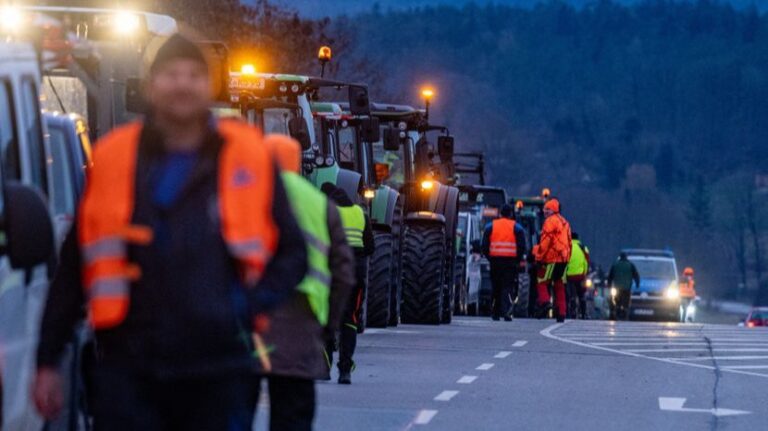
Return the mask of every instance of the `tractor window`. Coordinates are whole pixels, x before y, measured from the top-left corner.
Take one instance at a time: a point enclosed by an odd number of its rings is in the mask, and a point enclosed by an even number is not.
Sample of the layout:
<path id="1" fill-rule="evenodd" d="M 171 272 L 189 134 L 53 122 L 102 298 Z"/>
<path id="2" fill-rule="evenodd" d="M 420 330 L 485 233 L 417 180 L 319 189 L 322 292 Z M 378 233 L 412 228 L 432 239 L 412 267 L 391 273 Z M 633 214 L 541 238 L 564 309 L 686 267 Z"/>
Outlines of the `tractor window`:
<path id="1" fill-rule="evenodd" d="M 24 112 L 24 126 L 28 144 L 29 155 L 32 181 L 44 194 L 48 194 L 47 181 L 47 164 L 45 147 L 43 137 L 39 101 L 39 94 L 37 90 L 37 86 L 32 77 L 25 77 L 22 81 L 22 104 Z"/>
<path id="2" fill-rule="evenodd" d="M 291 118 L 291 111 L 288 109 L 284 109 L 270 108 L 263 111 L 263 126 L 264 134 L 273 134 L 271 133 L 289 135 L 289 130 L 288 123 Z"/>
<path id="3" fill-rule="evenodd" d="M 374 163 L 387 165 L 389 172 L 389 177 L 383 181 L 385 184 L 396 189 L 400 188 L 404 182 L 404 176 L 402 150 L 396 151 L 388 151 L 384 150 L 383 141 L 381 140 L 372 144 L 373 150 L 373 157 Z"/>
<path id="4" fill-rule="evenodd" d="M 338 156 L 340 164 L 345 165 L 350 169 L 356 169 L 356 136 L 355 129 L 351 127 L 346 127 L 342 128 L 340 127 L 338 131 L 338 150 L 339 156 Z"/>
<path id="5" fill-rule="evenodd" d="M 19 145 L 16 124 L 15 106 L 12 94 L 12 88 L 10 82 L 4 80 L 0 82 L 0 158 L 2 165 L 4 177 L 8 179 L 21 180 L 21 175 Z"/>

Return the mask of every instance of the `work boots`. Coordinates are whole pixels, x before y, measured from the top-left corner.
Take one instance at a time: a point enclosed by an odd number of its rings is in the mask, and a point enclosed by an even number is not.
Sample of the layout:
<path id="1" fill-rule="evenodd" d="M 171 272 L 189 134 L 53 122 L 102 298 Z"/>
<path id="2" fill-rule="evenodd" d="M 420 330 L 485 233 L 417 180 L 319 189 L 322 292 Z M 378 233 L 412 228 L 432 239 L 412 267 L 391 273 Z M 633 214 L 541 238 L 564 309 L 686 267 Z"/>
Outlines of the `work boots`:
<path id="1" fill-rule="evenodd" d="M 347 385 L 351 384 L 351 371 L 340 371 L 338 382 L 339 384 L 343 384 Z"/>

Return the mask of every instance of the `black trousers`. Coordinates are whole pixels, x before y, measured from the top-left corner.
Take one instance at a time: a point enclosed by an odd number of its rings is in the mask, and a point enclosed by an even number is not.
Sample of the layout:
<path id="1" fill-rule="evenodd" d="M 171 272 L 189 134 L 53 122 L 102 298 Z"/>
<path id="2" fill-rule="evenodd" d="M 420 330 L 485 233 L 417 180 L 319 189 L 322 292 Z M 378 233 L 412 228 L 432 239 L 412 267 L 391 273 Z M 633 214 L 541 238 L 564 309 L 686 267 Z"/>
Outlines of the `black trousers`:
<path id="1" fill-rule="evenodd" d="M 625 320 L 629 318 L 629 310 L 631 299 L 631 291 L 628 289 L 617 289 L 617 294 L 614 300 L 612 314 L 613 319 Z"/>
<path id="2" fill-rule="evenodd" d="M 314 381 L 309 379 L 274 376 L 268 376 L 268 381 L 270 404 L 270 431 L 311 431 L 312 429 L 315 412 L 316 398 Z"/>
<path id="3" fill-rule="evenodd" d="M 94 387 L 93 400 L 94 430 L 99 431 L 174 431 L 178 430 L 233 431 L 251 431 L 259 392 L 250 374 L 242 374 L 170 379 L 161 379 L 133 373 L 123 368 L 107 366 L 99 364 L 94 372 Z"/>
<path id="4" fill-rule="evenodd" d="M 349 298 L 345 309 L 339 334 L 338 346 L 339 356 L 338 369 L 341 371 L 352 371 L 354 366 L 353 356 L 355 351 L 359 326 L 360 324 L 361 314 L 368 273 L 368 259 L 364 257 L 356 256 L 356 277 L 357 281 L 354 289 Z M 336 345 L 335 337 L 327 340 L 326 350 L 329 366 L 333 364 L 333 355 Z"/>
<path id="5" fill-rule="evenodd" d="M 575 278 L 568 277 L 566 290 L 568 307 L 567 316 L 569 318 L 575 318 L 579 317 L 582 319 L 586 319 L 586 302 L 585 298 L 586 290 L 584 287 L 584 278 L 579 277 Z M 578 300 L 578 310 L 574 309 L 571 305 L 575 303 Z M 576 315 L 577 311 L 579 315 Z"/>
<path id="6" fill-rule="evenodd" d="M 489 258 L 492 289 L 492 316 L 497 317 L 510 316 L 512 313 L 512 307 L 518 291 L 519 269 L 519 259 L 492 257 Z"/>

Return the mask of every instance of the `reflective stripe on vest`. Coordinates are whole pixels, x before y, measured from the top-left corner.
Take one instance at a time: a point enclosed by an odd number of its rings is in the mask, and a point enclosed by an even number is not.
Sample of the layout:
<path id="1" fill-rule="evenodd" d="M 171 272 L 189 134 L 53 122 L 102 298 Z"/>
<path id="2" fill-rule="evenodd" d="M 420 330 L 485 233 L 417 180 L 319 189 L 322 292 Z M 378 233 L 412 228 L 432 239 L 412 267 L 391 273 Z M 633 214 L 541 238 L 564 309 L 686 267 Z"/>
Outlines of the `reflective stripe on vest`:
<path id="1" fill-rule="evenodd" d="M 515 221 L 505 218 L 500 218 L 492 221 L 492 230 L 490 240 L 489 253 L 491 257 L 517 257 L 517 247 L 515 231 Z"/>
<path id="2" fill-rule="evenodd" d="M 331 276 L 329 261 L 329 255 L 331 243 L 327 220 L 328 201 L 326 196 L 298 174 L 283 171 L 282 178 L 290 203 L 299 225 L 302 230 L 307 247 L 308 265 L 308 271 L 305 277 L 296 288 L 305 294 L 313 313 L 321 325 L 325 326 L 328 322 Z"/>
<path id="3" fill-rule="evenodd" d="M 338 208 L 347 238 L 347 242 L 351 247 L 362 248 L 364 247 L 364 243 L 363 239 L 365 226 L 365 214 L 362 208 L 356 205 L 344 207 L 340 206 Z"/>
<path id="4" fill-rule="evenodd" d="M 79 208 L 78 238 L 83 258 L 84 287 L 89 301 L 89 322 L 96 330 L 114 327 L 123 322 L 129 310 L 131 283 L 141 276 L 140 268 L 129 262 L 127 252 L 128 244 L 148 244 L 153 240 L 150 228 L 130 225 L 134 209 L 136 166 L 142 124 L 134 123 L 117 128 L 101 139 L 94 149 L 94 163 L 89 172 L 85 191 Z M 255 286 L 276 246 L 277 232 L 271 216 L 272 210 L 273 173 L 272 157 L 259 144 L 261 137 L 258 131 L 240 122 L 221 120 L 216 125 L 225 142 L 219 156 L 218 194 L 223 237 L 231 253 L 239 262 L 243 282 L 248 286 Z"/>

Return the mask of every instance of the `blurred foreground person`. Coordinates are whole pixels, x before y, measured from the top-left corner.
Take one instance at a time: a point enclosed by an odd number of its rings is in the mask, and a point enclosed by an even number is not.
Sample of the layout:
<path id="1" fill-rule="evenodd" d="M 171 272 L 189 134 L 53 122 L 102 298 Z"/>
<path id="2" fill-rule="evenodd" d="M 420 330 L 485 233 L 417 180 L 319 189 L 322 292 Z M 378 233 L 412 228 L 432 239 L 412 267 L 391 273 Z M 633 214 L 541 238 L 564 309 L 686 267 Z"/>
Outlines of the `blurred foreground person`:
<path id="1" fill-rule="evenodd" d="M 505 321 L 512 321 L 514 299 L 518 293 L 518 281 L 521 258 L 527 254 L 527 248 L 524 228 L 515 221 L 513 207 L 505 203 L 500 210 L 500 217 L 485 226 L 482 244 L 483 254 L 489 259 L 492 288 L 492 319 L 497 322 L 502 316 Z"/>
<path id="2" fill-rule="evenodd" d="M 545 317 L 550 308 L 550 284 L 552 284 L 555 296 L 556 311 L 555 311 L 557 322 L 564 322 L 566 314 L 566 301 L 565 288 L 566 268 L 571 256 L 572 247 L 571 240 L 571 229 L 569 223 L 560 213 L 560 204 L 557 199 L 552 198 L 546 202 L 544 208 L 545 220 L 543 225 L 539 244 L 536 249 L 535 256 L 538 263 L 537 288 L 538 310 L 537 314 L 539 318 Z"/>
<path id="3" fill-rule="evenodd" d="M 610 317 L 613 321 L 617 319 L 626 320 L 629 316 L 629 312 L 631 297 L 631 289 L 633 281 L 639 289 L 640 277 L 635 265 L 628 259 L 626 252 L 621 252 L 619 258 L 611 267 L 607 279 L 607 285 L 610 289 L 611 299 L 611 308 Z"/>
<path id="4" fill-rule="evenodd" d="M 306 275 L 287 300 L 270 314 L 270 326 L 264 333 L 264 341 L 270 353 L 271 369 L 264 373 L 268 378 L 270 406 L 270 431 L 300 431 L 311 430 L 315 412 L 315 393 L 314 380 L 326 378 L 327 370 L 324 352 L 326 334 L 335 333 L 338 329 L 341 316 L 355 282 L 355 262 L 352 249 L 347 245 L 345 231 L 337 208 L 325 195 L 299 175 L 301 164 L 301 150 L 298 142 L 285 135 L 268 135 L 265 140 L 275 151 L 282 171 L 281 175 L 294 213 L 305 236 L 309 268 Z"/>
<path id="5" fill-rule="evenodd" d="M 145 94 L 152 110 L 145 120 L 113 130 L 95 146 L 94 161 L 76 222 L 63 247 L 60 266 L 49 293 L 42 324 L 34 398 L 41 415 L 50 419 L 61 410 L 62 390 L 58 366 L 63 349 L 84 309 L 95 334 L 95 360 L 92 369 L 91 407 L 96 430 L 251 430 L 258 390 L 254 389 L 252 374 L 269 361 L 254 346 L 253 328 L 258 316 L 284 301 L 306 273 L 306 247 L 270 152 L 261 144 L 261 132 L 237 121 L 216 121 L 208 111 L 211 91 L 207 64 L 198 46 L 180 36 L 173 36 L 161 47 L 150 70 Z"/>
<path id="6" fill-rule="evenodd" d="M 330 183 L 324 183 L 322 189 L 336 204 L 344 227 L 348 243 L 354 251 L 355 263 L 356 283 L 351 294 L 348 298 L 345 310 L 343 314 L 338 346 L 339 356 L 338 367 L 339 373 L 338 384 L 351 384 L 351 374 L 355 368 L 353 357 L 356 346 L 357 336 L 360 327 L 361 309 L 364 299 L 364 294 L 368 277 L 368 257 L 372 255 L 375 249 L 373 231 L 369 220 L 362 207 L 354 203 L 345 191 Z M 325 378 L 330 380 L 330 374 L 336 342 L 335 333 L 330 333 L 327 342 L 326 350 L 328 373 Z"/>

